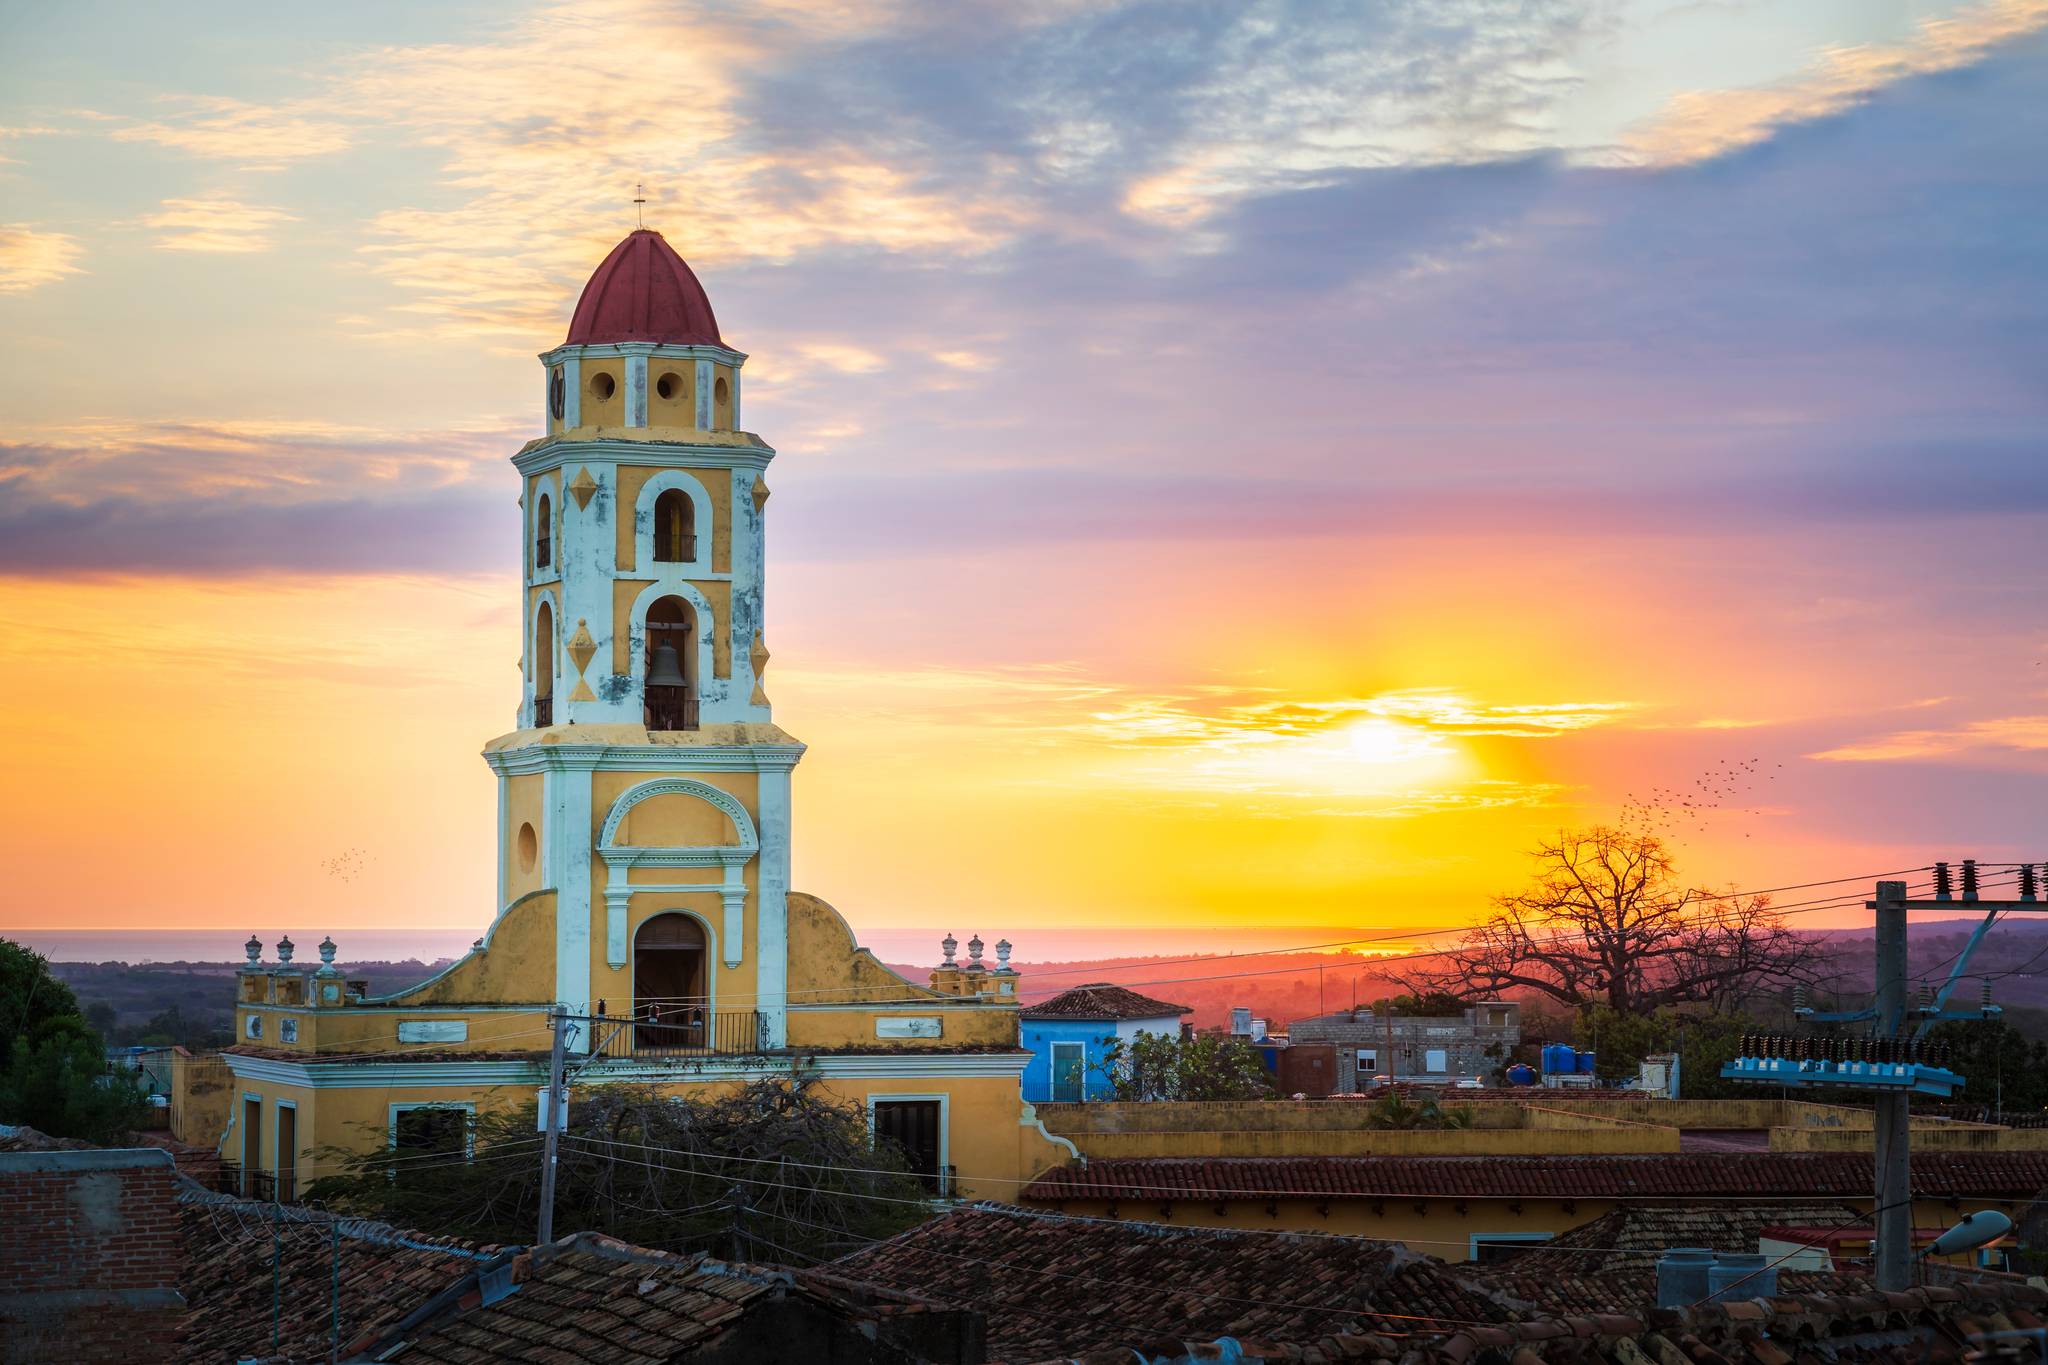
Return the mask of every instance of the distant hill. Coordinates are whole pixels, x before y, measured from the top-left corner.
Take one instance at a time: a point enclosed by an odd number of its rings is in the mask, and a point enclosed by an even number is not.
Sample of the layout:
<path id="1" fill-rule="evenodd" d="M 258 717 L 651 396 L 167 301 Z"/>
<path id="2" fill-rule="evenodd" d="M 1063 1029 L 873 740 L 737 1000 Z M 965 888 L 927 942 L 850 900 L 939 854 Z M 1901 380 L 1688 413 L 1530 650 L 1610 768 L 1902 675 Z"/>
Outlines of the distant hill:
<path id="1" fill-rule="evenodd" d="M 1198 1028 L 1227 1024 L 1232 1006 L 1246 1006 L 1278 1030 L 1291 1020 L 1401 993 L 1393 977 L 1415 961 L 1411 958 L 1341 953 L 1299 953 L 1255 956 L 1154 956 L 1014 964 L 1022 975 L 1022 998 L 1028 1004 L 1091 981 L 1110 981 L 1169 1002 L 1193 1006 Z M 1970 963 L 1969 975 L 1951 1000 L 1964 1007 L 1980 999 L 1979 977 L 1993 976 L 1993 999 L 2023 1026 L 2048 1008 L 2048 910 L 2036 920 L 2014 916 L 1995 925 Z M 1813 998 L 1818 1007 L 1859 1008 L 1869 994 L 1875 956 L 1868 929 L 1816 930 L 1809 935 L 1824 944 L 1834 965 L 1834 999 Z M 1941 983 L 1977 921 L 1946 919 L 1914 924 L 1908 965 L 1915 978 Z M 895 965 L 895 969 L 913 981 L 926 981 L 930 968 Z"/>
<path id="2" fill-rule="evenodd" d="M 1279 1030 L 1292 1020 L 1399 993 L 1392 976 L 1413 960 L 1396 956 L 1324 952 L 1263 955 L 1180 954 L 1014 963 L 1022 976 L 1022 998 L 1028 1004 L 1091 981 L 1112 981 L 1167 1001 L 1192 1006 L 1197 1027 L 1226 1025 L 1233 1006 L 1244 1006 Z M 106 1004 L 122 1027 L 136 1027 L 175 1004 L 193 1021 L 225 1035 L 232 1027 L 234 962 L 180 962 L 142 964 L 52 962 L 53 971 L 76 991 L 83 1005 Z M 2015 915 L 1995 925 L 1974 959 L 1954 1002 L 1965 1006 L 1979 999 L 1978 977 L 1993 975 L 1994 999 L 2017 1025 L 2048 1037 L 2048 910 L 2037 918 Z M 1868 930 L 1814 930 L 1834 963 L 1834 997 L 1815 996 L 1817 1006 L 1853 1008 L 1865 1001 L 1875 962 Z M 1966 941 L 1974 920 L 1947 919 L 1915 923 L 1909 958 L 1913 975 L 1939 983 Z M 348 977 L 369 979 L 373 994 L 386 994 L 425 979 L 447 963 L 408 959 L 347 963 Z M 895 970 L 919 984 L 928 979 L 929 967 L 894 964 Z"/>

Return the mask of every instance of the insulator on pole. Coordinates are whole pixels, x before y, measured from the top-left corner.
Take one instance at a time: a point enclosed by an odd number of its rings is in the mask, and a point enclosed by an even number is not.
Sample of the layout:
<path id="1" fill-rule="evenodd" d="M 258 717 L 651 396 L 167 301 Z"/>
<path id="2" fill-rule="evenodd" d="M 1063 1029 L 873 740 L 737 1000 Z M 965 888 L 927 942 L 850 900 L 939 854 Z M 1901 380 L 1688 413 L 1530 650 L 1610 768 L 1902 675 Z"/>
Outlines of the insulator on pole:
<path id="1" fill-rule="evenodd" d="M 1949 862 L 1937 861 L 1934 865 L 1934 899 L 1946 901 L 1953 898 L 1952 885 Z"/>
<path id="2" fill-rule="evenodd" d="M 2038 884 L 2036 867 L 2030 863 L 2020 865 L 2018 869 L 2019 887 L 2019 895 L 2022 900 L 2031 901 L 2036 900 Z"/>
<path id="3" fill-rule="evenodd" d="M 1964 859 L 1961 866 L 1962 899 L 1966 901 L 1975 901 L 1978 897 L 1979 886 L 1978 867 L 1975 859 Z"/>
<path id="4" fill-rule="evenodd" d="M 1792 1004 L 1795 1011 L 1804 1011 L 1807 1007 L 1807 990 L 1804 983 L 1795 983 L 1792 988 Z"/>
<path id="5" fill-rule="evenodd" d="M 1993 1002 L 1992 982 L 1990 977 L 1982 978 L 1981 987 L 1981 1007 L 1988 1010 Z"/>
<path id="6" fill-rule="evenodd" d="M 1924 1007 L 1932 1007 L 1936 994 L 1935 988 L 1931 981 L 1922 981 L 1920 988 L 1921 1002 Z"/>

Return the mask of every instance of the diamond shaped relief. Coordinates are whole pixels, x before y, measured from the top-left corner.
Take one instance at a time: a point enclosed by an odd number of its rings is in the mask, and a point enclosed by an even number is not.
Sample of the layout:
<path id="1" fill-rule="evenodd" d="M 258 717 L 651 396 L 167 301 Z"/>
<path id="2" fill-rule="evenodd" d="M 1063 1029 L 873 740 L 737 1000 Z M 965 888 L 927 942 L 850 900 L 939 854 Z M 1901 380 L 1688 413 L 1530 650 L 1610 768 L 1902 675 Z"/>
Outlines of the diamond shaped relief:
<path id="1" fill-rule="evenodd" d="M 770 493 L 764 479 L 757 478 L 752 489 L 752 500 L 758 513 L 769 497 Z"/>
<path id="2" fill-rule="evenodd" d="M 596 652 L 597 648 L 594 640 L 587 630 L 587 620 L 579 618 L 576 630 L 568 644 L 568 652 L 576 665 L 579 675 L 585 671 L 589 662 Z"/>
<path id="3" fill-rule="evenodd" d="M 587 468 L 583 468 L 569 485 L 568 490 L 575 498 L 580 509 L 587 509 L 589 502 L 600 486 L 592 477 Z"/>

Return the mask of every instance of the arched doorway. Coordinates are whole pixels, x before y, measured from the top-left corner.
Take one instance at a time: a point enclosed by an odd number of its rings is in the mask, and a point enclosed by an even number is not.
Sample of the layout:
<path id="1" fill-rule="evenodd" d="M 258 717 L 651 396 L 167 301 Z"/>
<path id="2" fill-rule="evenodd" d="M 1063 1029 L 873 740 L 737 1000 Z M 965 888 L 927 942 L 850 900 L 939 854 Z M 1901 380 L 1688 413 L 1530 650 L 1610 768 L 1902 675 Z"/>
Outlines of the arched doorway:
<path id="1" fill-rule="evenodd" d="M 635 1051 L 703 1048 L 706 1043 L 709 1012 L 706 941 L 702 926 L 688 914 L 668 912 L 646 920 L 635 934 L 633 963 Z"/>
<path id="2" fill-rule="evenodd" d="M 646 617 L 645 727 L 654 731 L 694 730 L 698 728 L 698 692 L 695 614 L 690 604 L 678 596 L 665 596 L 652 603 Z"/>

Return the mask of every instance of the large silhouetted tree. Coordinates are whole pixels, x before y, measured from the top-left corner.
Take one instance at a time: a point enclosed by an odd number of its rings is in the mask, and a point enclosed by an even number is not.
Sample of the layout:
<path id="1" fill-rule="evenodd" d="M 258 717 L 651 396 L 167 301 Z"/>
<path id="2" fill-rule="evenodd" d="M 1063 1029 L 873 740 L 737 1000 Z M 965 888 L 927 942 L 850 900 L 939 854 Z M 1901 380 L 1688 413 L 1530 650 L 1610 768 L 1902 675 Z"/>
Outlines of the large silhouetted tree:
<path id="1" fill-rule="evenodd" d="M 1497 912 L 1448 951 L 1431 955 L 1399 980 L 1412 991 L 1444 991 L 1466 998 L 1503 995 L 1544 997 L 1579 1011 L 1602 1005 L 1621 1014 L 1641 1014 L 1670 1006 L 1726 1006 L 1770 985 L 1812 978 L 1819 959 L 1819 945 L 1787 929 L 1763 896 L 1727 897 L 1682 885 L 1668 850 L 1657 837 L 1604 827 L 1562 833 L 1533 850 L 1536 872 L 1528 887 L 1497 899 Z"/>

